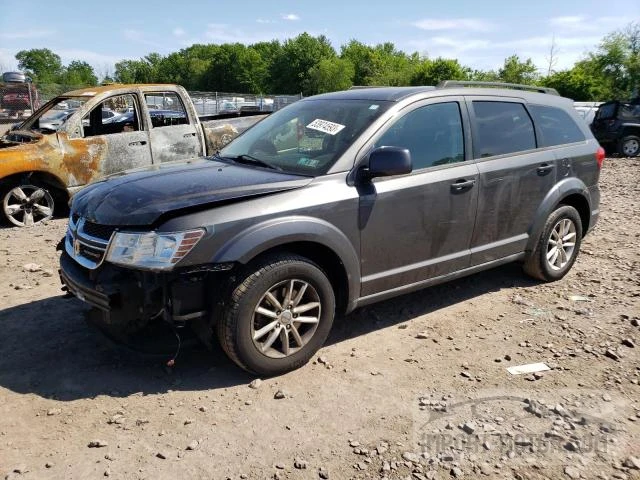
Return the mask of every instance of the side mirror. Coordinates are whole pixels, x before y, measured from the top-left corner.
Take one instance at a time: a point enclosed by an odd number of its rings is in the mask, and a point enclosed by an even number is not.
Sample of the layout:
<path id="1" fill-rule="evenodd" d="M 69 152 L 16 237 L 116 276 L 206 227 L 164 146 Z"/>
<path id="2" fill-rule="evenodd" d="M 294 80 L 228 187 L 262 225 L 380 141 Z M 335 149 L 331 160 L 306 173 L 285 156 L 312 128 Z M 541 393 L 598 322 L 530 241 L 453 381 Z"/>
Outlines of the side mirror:
<path id="1" fill-rule="evenodd" d="M 366 172 L 367 177 L 371 178 L 407 174 L 412 172 L 412 162 L 409 150 L 405 148 L 390 146 L 384 146 L 374 149 L 369 156 L 369 166 Z"/>

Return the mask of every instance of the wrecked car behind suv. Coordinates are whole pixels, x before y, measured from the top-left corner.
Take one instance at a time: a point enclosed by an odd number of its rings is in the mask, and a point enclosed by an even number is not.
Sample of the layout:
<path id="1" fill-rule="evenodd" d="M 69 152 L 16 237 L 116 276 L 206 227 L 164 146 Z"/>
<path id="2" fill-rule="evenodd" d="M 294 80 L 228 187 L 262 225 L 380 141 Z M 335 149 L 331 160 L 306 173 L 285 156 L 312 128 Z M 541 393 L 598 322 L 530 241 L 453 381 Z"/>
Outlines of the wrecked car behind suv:
<path id="1" fill-rule="evenodd" d="M 598 180 L 604 153 L 569 101 L 549 90 L 535 87 L 493 88 L 449 82 L 440 86 L 357 89 L 310 97 L 282 109 L 246 131 L 209 160 L 169 164 L 96 183 L 74 196 L 59 275 L 68 291 L 95 307 L 94 321 L 111 336 L 125 340 L 155 322 L 164 322 L 173 328 L 191 326 L 207 344 L 216 337 L 227 354 L 242 368 L 263 375 L 279 374 L 303 365 L 325 342 L 337 313 L 348 313 L 361 306 L 509 262 L 522 261 L 526 272 L 546 282 L 562 278 L 576 261 L 582 237 L 594 226 L 599 214 Z"/>

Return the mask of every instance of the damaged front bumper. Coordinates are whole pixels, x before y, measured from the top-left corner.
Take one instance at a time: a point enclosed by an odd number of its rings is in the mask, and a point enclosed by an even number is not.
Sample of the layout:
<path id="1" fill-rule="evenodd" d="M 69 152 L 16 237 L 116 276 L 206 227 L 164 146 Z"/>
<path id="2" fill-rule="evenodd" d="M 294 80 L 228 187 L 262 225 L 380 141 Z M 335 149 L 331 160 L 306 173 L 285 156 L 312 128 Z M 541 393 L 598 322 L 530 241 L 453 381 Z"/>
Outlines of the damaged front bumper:
<path id="1" fill-rule="evenodd" d="M 203 269 L 178 272 L 148 272 L 118 267 L 105 262 L 95 270 L 85 268 L 75 261 L 67 252 L 63 250 L 60 260 L 60 278 L 65 290 L 74 296 L 100 310 L 101 315 L 93 315 L 91 322 L 113 338 L 123 340 L 141 331 L 152 322 L 158 320 L 166 321 L 173 327 L 179 327 L 198 321 L 210 326 L 213 312 L 220 297 L 214 294 L 213 284 L 217 285 L 214 291 L 221 292 L 220 285 L 225 282 L 225 272 L 214 272 Z"/>

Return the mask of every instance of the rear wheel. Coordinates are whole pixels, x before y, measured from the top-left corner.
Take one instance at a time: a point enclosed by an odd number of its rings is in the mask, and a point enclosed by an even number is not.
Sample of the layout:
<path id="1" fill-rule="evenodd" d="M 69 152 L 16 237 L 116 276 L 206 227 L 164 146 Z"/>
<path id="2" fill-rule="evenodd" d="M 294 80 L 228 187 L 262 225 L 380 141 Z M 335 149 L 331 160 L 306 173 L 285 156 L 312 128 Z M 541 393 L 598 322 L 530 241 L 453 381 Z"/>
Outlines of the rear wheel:
<path id="1" fill-rule="evenodd" d="M 527 274 L 544 281 L 554 281 L 563 278 L 570 269 L 575 261 L 579 251 L 582 237 L 582 225 L 580 215 L 573 206 L 561 205 L 551 213 L 546 222 L 541 235 L 533 251 L 528 254 L 524 264 L 524 269 Z"/>
<path id="2" fill-rule="evenodd" d="M 306 258 L 295 255 L 273 255 L 256 264 L 241 279 L 233 291 L 231 300 L 217 326 L 219 340 L 223 349 L 232 360 L 247 371 L 268 376 L 281 374 L 304 365 L 324 343 L 330 331 L 335 313 L 335 301 L 333 289 L 325 273 L 316 265 Z"/>
<path id="3" fill-rule="evenodd" d="M 34 184 L 23 183 L 18 185 L 14 183 L 5 188 L 2 192 L 2 211 L 6 220 L 12 224 L 21 227 L 29 227 L 40 224 L 47 221 L 52 218 L 54 211 L 55 203 L 52 195 L 45 187 Z"/>
<path id="4" fill-rule="evenodd" d="M 640 137 L 632 135 L 623 138 L 620 142 L 619 150 L 619 154 L 628 157 L 634 157 L 640 155 Z"/>

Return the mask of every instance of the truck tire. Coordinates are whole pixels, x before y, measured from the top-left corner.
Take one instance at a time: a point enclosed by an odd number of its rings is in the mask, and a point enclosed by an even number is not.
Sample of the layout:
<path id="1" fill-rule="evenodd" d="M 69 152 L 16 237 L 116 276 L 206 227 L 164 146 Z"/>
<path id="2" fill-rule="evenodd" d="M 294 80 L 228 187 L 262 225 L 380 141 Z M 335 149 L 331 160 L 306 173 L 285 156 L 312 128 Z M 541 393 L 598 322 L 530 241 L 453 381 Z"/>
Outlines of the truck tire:
<path id="1" fill-rule="evenodd" d="M 618 152 L 621 156 L 630 157 L 637 157 L 640 153 L 640 137 L 633 135 L 623 137 L 619 145 Z"/>
<path id="2" fill-rule="evenodd" d="M 240 367 L 252 373 L 265 376 L 279 375 L 305 365 L 324 343 L 330 331 L 335 313 L 335 298 L 333 288 L 326 275 L 316 264 L 301 256 L 290 254 L 275 254 L 266 257 L 252 266 L 241 276 L 232 292 L 231 299 L 217 323 L 218 339 L 224 351 Z"/>
<path id="3" fill-rule="evenodd" d="M 536 246 L 527 256 L 524 263 L 524 271 L 532 277 L 548 282 L 559 280 L 567 274 L 577 257 L 581 243 L 582 235 L 582 223 L 579 213 L 573 206 L 561 205 L 549 215 Z"/>
<path id="4" fill-rule="evenodd" d="M 28 181 L 8 184 L 0 190 L 0 200 L 2 203 L 2 214 L 5 220 L 11 224 L 20 227 L 29 227 L 41 224 L 51 219 L 54 213 L 55 204 L 54 199 L 47 187 L 46 187 Z"/>

